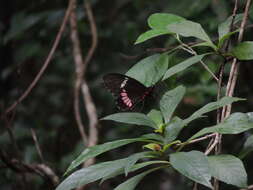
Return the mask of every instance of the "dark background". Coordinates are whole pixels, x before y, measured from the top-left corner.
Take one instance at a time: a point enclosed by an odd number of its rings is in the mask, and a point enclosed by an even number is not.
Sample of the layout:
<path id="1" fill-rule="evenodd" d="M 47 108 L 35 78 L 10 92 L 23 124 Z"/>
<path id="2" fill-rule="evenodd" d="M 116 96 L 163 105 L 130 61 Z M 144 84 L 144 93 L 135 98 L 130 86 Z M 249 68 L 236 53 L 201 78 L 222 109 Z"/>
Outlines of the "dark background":
<path id="1" fill-rule="evenodd" d="M 235 1 L 217 0 L 163 0 L 159 1 L 145 0 L 132 1 L 126 0 L 106 0 L 102 1 L 94 0 L 91 3 L 98 30 L 98 46 L 85 74 L 97 109 L 97 113 L 99 118 L 117 111 L 112 97 L 104 88 L 102 84 L 102 76 L 107 73 L 112 72 L 124 73 L 142 58 L 155 52 L 147 52 L 147 48 L 161 48 L 175 45 L 175 41 L 168 36 L 158 37 L 138 45 L 133 45 L 139 35 L 148 29 L 146 20 L 150 14 L 160 12 L 177 14 L 195 22 L 199 22 L 212 38 L 217 40 L 217 30 L 218 24 L 225 20 L 232 12 Z M 30 127 L 35 130 L 46 163 L 54 170 L 57 175 L 61 176 L 71 162 L 84 148 L 76 124 L 73 111 L 73 88 L 75 77 L 74 63 L 69 33 L 69 26 L 67 26 L 58 48 L 49 67 L 33 91 L 16 109 L 14 118 L 10 125 L 17 143 L 19 154 L 15 149 L 4 126 L 7 122 L 1 121 L 0 125 L 0 147 L 12 158 L 20 157 L 26 164 L 41 163 L 31 136 Z M 29 0 L 23 1 L 8 0 L 0 2 L 0 111 L 2 112 L 18 98 L 31 82 L 38 72 L 47 56 L 60 25 L 68 2 L 59 0 L 51 1 L 40 0 L 34 1 Z M 193 66 L 169 81 L 171 88 L 183 84 L 188 89 L 183 102 L 177 110 L 177 115 L 184 118 L 205 104 L 216 99 L 217 85 L 207 72 L 200 66 Z M 25 183 L 21 175 L 9 169 L 0 161 L 0 189 L 8 190 L 21 189 L 52 189 L 49 183 L 34 174 L 29 174 Z M 147 177 L 138 188 L 147 190 L 155 188 L 163 190 L 191 189 L 192 182 L 169 170 L 162 172 L 157 172 Z M 233 111 L 248 112 L 253 111 L 253 85 L 252 62 L 248 61 L 241 64 L 238 84 L 234 96 L 247 98 L 247 101 L 234 104 Z M 107 122 L 100 122 L 99 135 L 99 144 L 116 139 L 136 137 L 148 131 L 143 127 L 129 126 L 117 123 Z M 78 26 L 83 54 L 87 52 L 91 42 L 91 34 L 82 1 L 78 1 L 77 15 L 79 21 Z M 225 136 L 223 142 L 223 148 L 222 152 L 237 155 L 240 151 L 246 138 L 251 132 L 233 136 Z M 192 123 L 190 127 L 181 133 L 180 139 L 185 139 L 205 126 L 210 126 L 216 122 L 215 111 L 207 117 Z M 104 154 L 98 157 L 97 162 L 121 158 L 141 149 L 141 145 L 135 146 L 131 145 Z M 125 179 L 120 177 L 105 182 L 100 188 L 93 184 L 89 189 L 111 189 Z M 243 160 L 249 177 L 249 184 L 253 183 L 252 153 Z M 214 72 L 218 72 L 218 68 L 222 60 L 216 57 L 212 57 L 205 61 Z M 250 28 L 245 32 L 244 40 L 252 40 L 252 29 Z M 206 145 L 206 141 L 188 148 L 203 150 Z M 182 53 L 175 58 L 175 62 L 179 62 L 189 55 Z M 243 13 L 244 1 L 239 1 L 238 13 Z M 83 122 L 87 121 L 85 110 L 81 107 Z M 229 73 L 229 64 L 225 72 L 225 81 Z M 224 189 L 234 189 L 231 185 Z M 253 19 L 252 11 L 249 19 Z"/>

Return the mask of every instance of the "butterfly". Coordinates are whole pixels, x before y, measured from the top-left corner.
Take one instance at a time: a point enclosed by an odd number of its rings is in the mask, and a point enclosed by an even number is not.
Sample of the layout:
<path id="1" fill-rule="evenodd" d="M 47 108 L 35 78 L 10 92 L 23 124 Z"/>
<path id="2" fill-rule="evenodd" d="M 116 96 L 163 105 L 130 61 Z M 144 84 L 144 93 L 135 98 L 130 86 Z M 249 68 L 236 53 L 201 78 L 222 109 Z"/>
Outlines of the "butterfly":
<path id="1" fill-rule="evenodd" d="M 135 79 L 132 78 L 128 76 L 116 73 L 109 73 L 103 77 L 103 79 L 105 86 L 116 98 L 116 102 L 119 109 L 125 111 L 133 110 L 133 109 L 139 102 L 143 102 L 147 96 L 148 97 L 153 92 L 154 86 L 148 87 L 145 86 L 141 83 Z"/>

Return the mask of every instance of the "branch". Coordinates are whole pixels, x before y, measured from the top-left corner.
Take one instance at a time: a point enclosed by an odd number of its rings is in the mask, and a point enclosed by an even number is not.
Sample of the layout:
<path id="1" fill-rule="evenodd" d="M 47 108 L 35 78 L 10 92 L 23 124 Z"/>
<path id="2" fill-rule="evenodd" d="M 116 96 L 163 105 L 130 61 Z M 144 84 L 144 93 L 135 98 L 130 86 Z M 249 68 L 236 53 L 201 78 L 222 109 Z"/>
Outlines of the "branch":
<path id="1" fill-rule="evenodd" d="M 38 73 L 32 82 L 22 95 L 18 98 L 18 100 L 14 102 L 11 106 L 7 108 L 4 114 L 5 115 L 9 113 L 14 109 L 16 108 L 16 106 L 26 98 L 38 82 L 48 66 L 55 52 L 56 48 L 57 48 L 61 38 L 66 26 L 66 24 L 70 15 L 73 3 L 73 0 L 70 0 L 69 3 L 68 7 L 65 14 L 64 18 L 61 25 L 54 42 L 52 47 L 43 65 Z"/>
<path id="2" fill-rule="evenodd" d="M 17 173 L 23 174 L 24 173 L 33 173 L 41 177 L 46 180 L 49 180 L 50 182 L 54 187 L 58 185 L 59 183 L 59 178 L 53 171 L 50 167 L 44 164 L 27 164 L 20 161 L 16 159 L 12 158 L 10 160 L 10 156 L 5 153 L 1 148 L 0 150 L 0 158 L 2 161 L 6 166 L 8 168 Z"/>
<path id="3" fill-rule="evenodd" d="M 213 140 L 214 141 L 210 141 L 210 146 L 208 147 L 207 148 L 205 153 L 208 154 L 215 148 L 215 153 L 216 155 L 220 153 L 222 148 L 222 136 L 221 134 L 217 134 Z M 219 78 L 217 94 L 217 101 L 220 100 L 221 95 L 221 91 L 224 73 L 225 65 L 227 61 L 226 58 L 221 64 L 219 71 Z M 238 6 L 238 0 L 236 0 L 234 4 L 231 23 L 229 27 L 229 32 L 231 32 L 233 28 Z M 216 120 L 217 124 L 223 121 L 222 114 L 222 109 L 217 109 L 217 116 Z M 228 51 L 231 40 L 232 39 L 228 39 L 225 44 L 224 49 L 226 53 Z M 216 190 L 220 189 L 219 188 L 219 183 L 218 179 L 214 178 L 214 184 L 213 182 L 214 188 Z"/>
<path id="4" fill-rule="evenodd" d="M 184 142 L 182 143 L 177 144 L 175 145 L 180 147 L 177 149 L 177 153 L 178 152 L 185 146 L 191 144 L 197 143 L 203 141 L 212 137 L 216 136 L 216 133 L 212 133 L 212 134 L 207 135 L 193 140 Z"/>
<path id="5" fill-rule="evenodd" d="M 205 152 L 205 155 L 211 154 L 210 153 L 216 146 L 219 142 L 220 137 L 218 133 L 214 133 L 215 135 L 215 137 L 213 143 L 209 146 Z"/>
<path id="6" fill-rule="evenodd" d="M 81 53 L 80 41 L 78 36 L 77 25 L 77 19 L 74 10 L 72 11 L 71 18 L 71 38 L 73 46 L 74 51 L 73 52 L 74 57 L 76 66 L 76 74 L 77 76 L 75 88 L 75 114 L 78 119 L 79 125 L 78 125 L 80 132 L 83 128 L 79 111 L 79 100 L 80 86 L 81 88 L 85 107 L 89 120 L 89 136 L 86 135 L 86 143 L 85 143 L 88 147 L 96 145 L 98 140 L 98 130 L 97 132 L 98 119 L 95 105 L 92 99 L 89 88 L 84 76 L 87 66 L 91 59 L 94 53 L 97 46 L 97 30 L 94 17 L 88 0 L 85 0 L 84 4 L 91 30 L 92 36 L 92 43 L 90 48 L 88 51 L 87 55 L 84 60 Z M 84 163 L 84 167 L 91 165 L 95 162 L 94 157 Z M 78 188 L 80 190 L 85 188 L 85 186 Z"/>
<path id="7" fill-rule="evenodd" d="M 84 128 L 81 119 L 79 111 L 79 98 L 80 88 L 82 91 L 85 107 L 89 120 L 89 133 L 88 137 L 83 131 L 83 134 L 85 134 L 85 143 L 88 147 L 93 146 L 97 144 L 98 136 L 97 126 L 98 124 L 98 119 L 96 111 L 96 108 L 91 96 L 88 85 L 84 77 L 87 66 L 91 59 L 94 53 L 97 46 L 97 31 L 94 18 L 92 12 L 89 2 L 86 0 L 84 3 L 91 29 L 92 37 L 92 43 L 87 55 L 84 60 L 81 52 L 80 41 L 78 35 L 77 26 L 77 22 L 76 13 L 73 11 L 71 14 L 71 21 L 70 19 L 71 27 L 71 39 L 73 46 L 73 53 L 76 66 L 76 73 L 77 79 L 76 77 L 75 92 L 75 114 L 77 119 L 79 130 L 82 134 L 81 130 L 85 129 Z M 94 159 L 86 163 L 86 166 L 94 163 Z"/>
<path id="8" fill-rule="evenodd" d="M 235 87 L 238 75 L 239 69 L 240 64 L 239 64 L 237 59 L 235 58 L 234 57 L 231 68 L 228 82 L 227 86 L 226 95 L 232 97 L 234 92 Z M 247 0 L 245 8 L 244 15 L 240 28 L 238 39 L 238 43 L 242 42 L 244 31 L 248 17 L 249 9 L 251 5 L 252 0 Z M 230 115 L 231 111 L 231 105 L 227 105 L 223 110 L 223 119 L 224 119 Z"/>
<path id="9" fill-rule="evenodd" d="M 88 147 L 96 145 L 98 140 L 98 132 L 97 128 L 98 124 L 98 118 L 96 108 L 91 96 L 90 92 L 89 87 L 85 79 L 83 79 L 82 84 L 82 92 L 84 100 L 86 110 L 89 120 L 89 138 Z M 89 0 L 85 0 L 84 2 L 84 6 L 87 13 L 88 20 L 89 22 L 92 35 L 92 43 L 90 48 L 84 61 L 84 73 L 86 70 L 87 66 L 91 59 L 94 54 L 98 41 L 97 28 L 95 23 L 95 19 L 90 5 L 90 1 Z M 89 159 L 85 164 L 85 166 L 87 166 L 91 165 L 96 161 L 93 159 Z"/>
<path id="10" fill-rule="evenodd" d="M 84 75 L 84 71 L 83 58 L 81 53 L 79 37 L 78 36 L 77 26 L 76 7 L 76 0 L 74 0 L 74 3 L 73 8 L 70 15 L 70 35 L 73 47 L 73 55 L 75 63 L 76 78 L 75 82 L 74 91 L 74 111 L 77 124 L 84 145 L 86 145 L 88 140 L 87 134 L 85 133 L 80 112 L 80 107 L 79 109 L 80 103 L 79 98 L 83 75 Z"/>

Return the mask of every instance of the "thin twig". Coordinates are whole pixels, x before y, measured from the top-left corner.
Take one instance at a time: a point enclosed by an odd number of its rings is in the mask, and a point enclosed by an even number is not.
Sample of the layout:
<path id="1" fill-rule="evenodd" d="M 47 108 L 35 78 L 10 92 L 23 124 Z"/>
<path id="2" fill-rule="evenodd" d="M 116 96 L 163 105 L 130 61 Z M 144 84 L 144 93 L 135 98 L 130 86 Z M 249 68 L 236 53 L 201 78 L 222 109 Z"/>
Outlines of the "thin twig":
<path id="1" fill-rule="evenodd" d="M 175 145 L 180 147 L 178 149 L 177 147 L 177 152 L 178 152 L 182 149 L 187 145 L 197 143 L 205 140 L 215 136 L 217 134 L 213 133 L 208 135 L 207 135 L 193 140 L 184 142 L 182 143 L 177 144 Z"/>
<path id="2" fill-rule="evenodd" d="M 250 185 L 250 187 L 249 185 L 247 189 L 239 189 L 242 190 L 252 190 L 253 189 L 253 185 Z"/>
<path id="3" fill-rule="evenodd" d="M 40 158 L 42 163 L 46 163 L 45 162 L 40 146 L 38 142 L 37 136 L 34 130 L 35 129 L 30 128 L 30 129 L 32 136 L 33 140 L 35 144 L 36 149 Z"/>
<path id="4" fill-rule="evenodd" d="M 9 116 L 11 117 L 8 121 L 7 115 L 3 115 L 3 118 L 5 122 L 5 123 L 4 127 L 5 126 L 11 142 L 13 146 L 18 158 L 21 159 L 21 153 L 16 140 L 14 135 L 13 130 L 11 126 L 11 122 L 12 123 L 16 113 L 15 111 Z"/>
<path id="5" fill-rule="evenodd" d="M 217 135 L 214 133 L 211 134 L 207 135 L 206 136 L 195 139 L 188 142 L 187 144 L 191 144 L 199 142 L 207 139 L 213 137 Z"/>
<path id="6" fill-rule="evenodd" d="M 234 58 L 233 61 L 231 68 L 231 70 L 227 87 L 227 93 L 226 91 L 227 96 L 231 96 L 232 98 L 234 91 L 237 80 L 239 69 L 240 64 L 236 58 Z M 239 33 L 238 38 L 238 43 L 240 43 L 242 41 L 244 33 L 244 30 L 247 22 L 249 11 L 251 4 L 252 0 L 247 0 L 244 13 L 243 19 L 241 24 Z M 228 117 L 230 115 L 231 111 L 231 105 L 228 105 L 224 113 L 224 118 Z"/>
<path id="7" fill-rule="evenodd" d="M 180 43 L 184 46 L 180 47 L 189 53 L 193 55 L 197 55 L 197 53 L 193 48 L 188 45 L 184 43 L 178 38 L 177 39 L 179 42 Z M 205 69 L 209 72 L 214 79 L 218 82 L 219 80 L 216 76 L 202 60 L 200 62 Z"/>
<path id="8" fill-rule="evenodd" d="M 198 190 L 198 183 L 195 182 L 193 188 L 193 190 Z"/>
<path id="9" fill-rule="evenodd" d="M 219 79 L 217 93 L 217 101 L 220 100 L 221 95 L 221 91 L 222 87 L 223 77 L 225 66 L 227 60 L 224 60 L 224 62 L 222 62 L 219 71 Z M 229 32 L 231 32 L 233 28 L 238 6 L 238 0 L 236 0 L 234 6 L 232 15 L 232 19 L 229 28 Z M 217 137 L 218 141 L 216 145 L 215 146 L 215 153 L 216 155 L 220 154 L 222 147 L 222 134 L 218 134 Z M 223 121 L 222 116 L 222 109 L 217 109 L 217 124 Z M 213 185 L 215 190 L 218 190 L 219 188 L 219 180 L 215 178 L 214 181 Z M 224 49 L 226 53 L 228 51 L 231 39 L 228 39 L 225 43 Z M 209 149 L 216 141 L 216 136 L 212 143 L 207 149 L 206 151 L 210 150 Z"/>
<path id="10" fill-rule="evenodd" d="M 65 14 L 64 18 L 61 25 L 54 42 L 52 47 L 43 65 L 38 73 L 32 82 L 22 95 L 18 98 L 18 100 L 14 102 L 11 106 L 7 108 L 4 114 L 8 114 L 9 113 L 14 109 L 16 108 L 16 106 L 26 98 L 38 82 L 48 66 L 55 52 L 56 48 L 57 48 L 61 38 L 66 26 L 66 24 L 70 15 L 73 3 L 73 0 L 70 0 L 69 3 L 68 7 Z"/>
<path id="11" fill-rule="evenodd" d="M 219 141 L 219 134 L 217 133 L 215 133 L 215 137 L 214 141 L 210 147 L 205 151 L 205 155 L 208 155 L 215 147 L 218 143 Z"/>
<path id="12" fill-rule="evenodd" d="M 92 10 L 91 5 L 90 7 L 90 2 L 89 0 L 85 0 L 84 3 L 85 11 L 86 9 L 88 19 L 90 26 L 92 36 L 92 40 L 91 47 L 90 47 L 86 57 L 85 56 L 84 65 L 84 73 L 87 66 L 91 59 L 94 54 L 95 51 L 98 43 L 98 38 L 97 29 L 94 16 Z"/>

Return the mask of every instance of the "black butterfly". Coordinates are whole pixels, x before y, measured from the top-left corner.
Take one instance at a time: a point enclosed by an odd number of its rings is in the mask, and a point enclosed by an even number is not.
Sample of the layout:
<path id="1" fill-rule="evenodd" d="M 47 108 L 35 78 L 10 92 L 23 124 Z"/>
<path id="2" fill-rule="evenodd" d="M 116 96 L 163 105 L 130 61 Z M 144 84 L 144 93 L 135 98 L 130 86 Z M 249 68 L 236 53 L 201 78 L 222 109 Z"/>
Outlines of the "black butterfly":
<path id="1" fill-rule="evenodd" d="M 103 78 L 105 86 L 109 89 L 112 94 L 116 97 L 117 105 L 119 109 L 124 111 L 131 110 L 135 107 L 137 103 L 142 102 L 144 101 L 146 97 L 150 95 L 153 92 L 154 86 L 148 87 L 144 86 L 143 84 L 136 80 L 128 76 L 116 73 L 112 73 L 105 75 Z"/>

